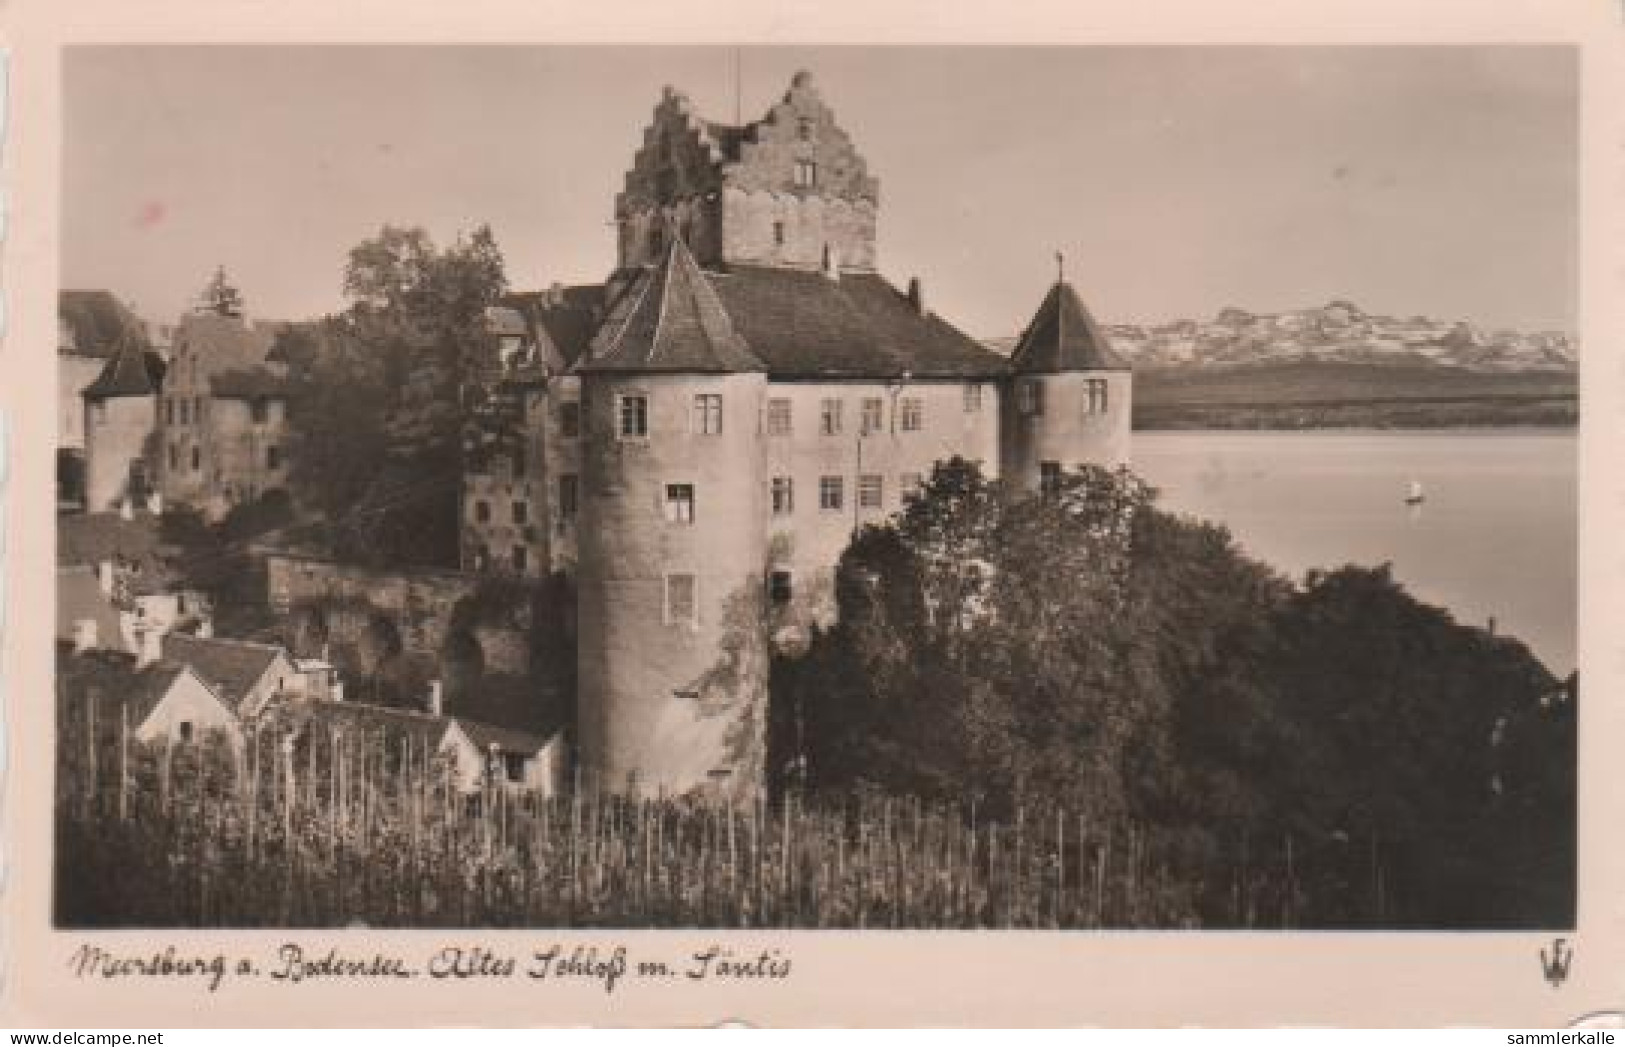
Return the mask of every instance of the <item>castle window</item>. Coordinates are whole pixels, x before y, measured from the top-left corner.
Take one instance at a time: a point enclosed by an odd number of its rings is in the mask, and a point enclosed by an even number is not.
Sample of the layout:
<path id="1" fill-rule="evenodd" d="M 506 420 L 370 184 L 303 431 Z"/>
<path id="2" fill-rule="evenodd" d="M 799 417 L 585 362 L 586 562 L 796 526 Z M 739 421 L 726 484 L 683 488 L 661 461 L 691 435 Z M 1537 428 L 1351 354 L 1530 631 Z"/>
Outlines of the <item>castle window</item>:
<path id="1" fill-rule="evenodd" d="M 576 401 L 566 401 L 560 405 L 560 423 L 561 435 L 566 438 L 573 439 L 579 438 L 580 432 L 580 403 Z"/>
<path id="2" fill-rule="evenodd" d="M 812 118 L 803 116 L 798 119 L 798 136 L 800 140 L 805 142 L 812 141 L 814 129 L 814 122 Z"/>
<path id="3" fill-rule="evenodd" d="M 825 476 L 820 478 L 820 508 L 824 511 L 839 511 L 843 509 L 844 503 L 844 485 L 843 478 L 839 476 Z"/>
<path id="4" fill-rule="evenodd" d="M 861 429 L 863 434 L 868 435 L 880 432 L 883 427 L 883 402 L 881 398 L 865 398 L 862 403 Z"/>
<path id="5" fill-rule="evenodd" d="M 266 447 L 265 460 L 267 470 L 276 470 L 280 468 L 282 463 L 282 458 L 280 448 L 274 445 Z"/>
<path id="6" fill-rule="evenodd" d="M 642 438 L 648 436 L 648 397 L 641 395 L 625 395 L 620 398 L 620 434 L 622 438 Z"/>
<path id="7" fill-rule="evenodd" d="M 578 478 L 576 474 L 565 474 L 560 476 L 558 484 L 558 500 L 560 516 L 562 520 L 574 519 L 578 509 Z"/>
<path id="8" fill-rule="evenodd" d="M 983 387 L 977 383 L 969 383 L 964 388 L 964 412 L 969 413 L 976 413 L 981 411 L 982 405 Z"/>
<path id="9" fill-rule="evenodd" d="M 200 396 L 194 397 L 193 408 L 193 417 L 195 421 L 201 424 L 204 415 L 203 404 L 203 398 Z"/>
<path id="10" fill-rule="evenodd" d="M 651 259 L 657 258 L 661 251 L 664 244 L 664 239 L 663 230 L 657 225 L 650 229 L 649 237 L 650 253 Z"/>
<path id="11" fill-rule="evenodd" d="M 528 502 L 517 500 L 511 503 L 511 514 L 512 522 L 516 525 L 525 525 L 528 521 Z"/>
<path id="12" fill-rule="evenodd" d="M 254 424 L 264 425 L 268 420 L 268 404 L 266 400 L 259 398 L 252 400 L 250 405 L 251 415 L 251 419 Z"/>
<path id="13" fill-rule="evenodd" d="M 1052 496 L 1059 492 L 1061 484 L 1062 474 L 1060 464 L 1055 461 L 1042 461 L 1040 465 L 1040 493 L 1046 496 Z"/>
<path id="14" fill-rule="evenodd" d="M 791 401 L 786 398 L 773 398 L 768 400 L 767 409 L 767 431 L 769 436 L 787 436 L 791 434 L 792 428 Z"/>
<path id="15" fill-rule="evenodd" d="M 722 398 L 720 394 L 695 394 L 694 399 L 694 432 L 703 435 L 719 435 L 722 431 Z"/>
<path id="16" fill-rule="evenodd" d="M 190 401 L 183 399 L 179 403 L 180 411 L 180 425 L 189 425 Z"/>
<path id="17" fill-rule="evenodd" d="M 102 423 L 106 421 L 106 402 L 102 399 L 96 399 L 91 401 L 92 414 L 95 422 Z"/>
<path id="18" fill-rule="evenodd" d="M 1044 413 L 1043 386 L 1041 382 L 1036 380 L 1024 380 L 1018 384 L 1018 408 L 1022 414 L 1032 416 L 1040 416 Z"/>
<path id="19" fill-rule="evenodd" d="M 858 486 L 858 493 L 859 507 L 867 509 L 880 509 L 883 504 L 883 480 L 881 476 L 876 474 L 866 474 L 859 477 Z"/>
<path id="20" fill-rule="evenodd" d="M 490 507 L 489 503 L 483 500 L 479 500 L 474 503 L 474 517 L 476 522 L 481 523 L 485 523 L 489 522 L 491 515 Z"/>
<path id="21" fill-rule="evenodd" d="M 697 624 L 697 577 L 691 573 L 674 573 L 665 575 L 665 624 Z"/>
<path id="22" fill-rule="evenodd" d="M 178 447 L 172 443 L 168 447 L 168 465 L 171 470 L 179 470 L 179 452 Z"/>
<path id="23" fill-rule="evenodd" d="M 167 425 L 175 425 L 175 410 L 174 412 L 175 403 L 173 397 L 167 397 L 164 399 L 165 407 L 165 421 Z"/>
<path id="24" fill-rule="evenodd" d="M 515 572 L 523 573 L 527 570 L 528 562 L 528 551 L 524 545 L 515 545 L 512 550 L 512 565 Z"/>
<path id="25" fill-rule="evenodd" d="M 821 401 L 820 430 L 823 435 L 838 435 L 842 430 L 842 400 L 835 398 L 826 398 Z"/>
<path id="26" fill-rule="evenodd" d="M 923 427 L 923 399 L 916 397 L 906 397 L 901 400 L 899 410 L 900 414 L 899 423 L 901 430 L 905 432 L 920 431 Z"/>
<path id="27" fill-rule="evenodd" d="M 665 490 L 665 515 L 669 522 L 684 524 L 693 524 L 695 517 L 695 492 L 693 484 L 667 484 Z"/>
<path id="28" fill-rule="evenodd" d="M 797 160 L 795 164 L 794 183 L 797 188 L 815 188 L 817 184 L 817 164 L 811 160 Z"/>
<path id="29" fill-rule="evenodd" d="M 1086 383 L 1087 393 L 1087 413 L 1092 415 L 1107 413 L 1109 382 L 1104 379 L 1088 379 Z"/>
<path id="30" fill-rule="evenodd" d="M 194 737 L 194 724 L 190 721 L 180 721 L 178 724 L 178 734 L 179 740 L 183 743 L 190 743 Z"/>
<path id="31" fill-rule="evenodd" d="M 775 221 L 773 224 L 773 235 L 775 246 L 783 246 L 785 242 L 785 227 L 783 221 Z"/>
<path id="32" fill-rule="evenodd" d="M 781 476 L 772 478 L 771 487 L 771 495 L 772 513 L 776 516 L 785 516 L 793 514 L 794 506 L 793 478 L 785 476 Z"/>
<path id="33" fill-rule="evenodd" d="M 201 471 L 201 452 L 200 447 L 194 446 L 191 451 L 191 465 L 192 471 L 197 472 Z"/>
<path id="34" fill-rule="evenodd" d="M 781 606 L 790 603 L 793 597 L 793 577 L 791 571 L 784 569 L 776 569 L 771 572 L 769 578 L 769 598 L 772 605 Z"/>
<path id="35" fill-rule="evenodd" d="M 526 469 L 526 454 L 523 445 L 512 448 L 509 455 L 511 474 L 515 477 L 522 477 Z"/>

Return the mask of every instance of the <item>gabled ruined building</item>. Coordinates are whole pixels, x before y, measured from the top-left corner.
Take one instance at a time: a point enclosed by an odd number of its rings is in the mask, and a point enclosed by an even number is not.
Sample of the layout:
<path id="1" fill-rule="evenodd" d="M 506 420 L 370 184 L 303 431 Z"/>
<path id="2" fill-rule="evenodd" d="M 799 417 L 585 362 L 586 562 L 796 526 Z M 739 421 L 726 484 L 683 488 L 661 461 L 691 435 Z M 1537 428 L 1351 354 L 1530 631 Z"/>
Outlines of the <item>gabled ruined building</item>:
<path id="1" fill-rule="evenodd" d="M 681 93 L 665 91 L 615 204 L 619 263 L 604 285 L 517 296 L 491 316 L 501 348 L 473 408 L 463 506 L 465 568 L 525 575 L 570 571 L 578 594 L 579 746 L 584 780 L 614 790 L 756 789 L 760 784 L 769 656 L 774 640 L 833 614 L 833 567 L 856 528 L 896 512 L 937 462 L 957 454 L 1032 489 L 1069 466 L 1124 463 L 1129 447 L 1131 376 L 1071 287 L 1062 280 L 1049 289 L 1010 358 L 994 354 L 929 309 L 917 281 L 899 290 L 878 272 L 879 183 L 805 72 L 763 119 L 739 128 L 702 119 Z"/>

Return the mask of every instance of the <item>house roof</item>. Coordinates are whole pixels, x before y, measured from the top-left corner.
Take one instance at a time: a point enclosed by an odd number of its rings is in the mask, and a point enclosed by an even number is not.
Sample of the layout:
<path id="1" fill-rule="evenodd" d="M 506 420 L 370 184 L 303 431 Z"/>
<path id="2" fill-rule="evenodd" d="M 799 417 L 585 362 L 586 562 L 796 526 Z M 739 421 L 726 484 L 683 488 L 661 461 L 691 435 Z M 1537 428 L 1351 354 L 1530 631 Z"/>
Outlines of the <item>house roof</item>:
<path id="1" fill-rule="evenodd" d="M 454 717 L 453 721 L 463 732 L 476 749 L 484 753 L 494 746 L 502 752 L 532 755 L 541 750 L 549 742 L 549 737 L 513 728 L 494 725 L 462 717 Z"/>
<path id="2" fill-rule="evenodd" d="M 709 278 L 741 333 L 774 378 L 860 377 L 994 377 L 1007 373 L 1007 362 L 935 315 L 918 309 L 908 297 L 875 273 L 843 272 L 835 280 L 819 272 L 760 266 L 738 266 Z"/>
<path id="3" fill-rule="evenodd" d="M 62 565 L 91 565 L 118 559 L 144 564 L 156 562 L 160 544 L 157 518 L 144 510 L 136 510 L 128 521 L 116 512 L 61 515 L 57 521 L 57 564 Z"/>
<path id="4" fill-rule="evenodd" d="M 568 368 L 586 353 L 603 316 L 605 293 L 604 285 L 577 285 L 567 287 L 559 286 L 543 291 L 513 293 L 502 299 L 522 309 L 532 321 L 544 360 L 550 357 L 549 348 L 555 353 L 558 364 Z"/>
<path id="5" fill-rule="evenodd" d="M 287 722 L 315 730 L 383 730 L 400 737 L 410 737 L 431 748 L 440 744 L 450 723 L 449 719 L 414 710 L 347 701 L 312 702 L 279 707 L 277 714 Z"/>
<path id="6" fill-rule="evenodd" d="M 283 376 L 264 366 L 236 368 L 215 373 L 209 379 L 210 393 L 217 397 L 239 399 L 252 399 L 288 396 L 288 380 Z"/>
<path id="7" fill-rule="evenodd" d="M 258 322 L 250 324 L 238 317 L 227 316 L 212 312 L 192 312 L 182 317 L 176 329 L 173 342 L 178 353 L 183 345 L 194 348 L 202 366 L 212 375 L 234 370 L 250 370 L 263 365 L 278 332 L 288 325 L 280 322 Z"/>
<path id="8" fill-rule="evenodd" d="M 1053 373 L 1084 370 L 1127 370 L 1128 366 L 1112 350 L 1107 336 L 1095 321 L 1069 283 L 1058 280 L 1052 287 L 1017 343 L 1010 363 L 1017 373 Z"/>
<path id="9" fill-rule="evenodd" d="M 113 725 L 120 706 L 127 707 L 130 713 L 129 725 L 134 728 L 145 722 L 170 691 L 178 678 L 189 671 L 187 666 L 164 660 L 140 668 L 134 655 L 118 651 L 100 649 L 78 654 L 61 650 L 58 665 L 59 686 L 65 688 L 70 698 L 77 702 L 91 702 L 111 714 L 102 722 Z"/>
<path id="10" fill-rule="evenodd" d="M 642 273 L 626 294 L 621 297 L 594 338 L 587 357 L 576 364 L 578 371 L 605 373 L 735 373 L 765 370 L 765 366 L 738 332 L 718 296 L 681 238 L 672 236 L 661 263 Z"/>
<path id="11" fill-rule="evenodd" d="M 172 632 L 165 635 L 163 641 L 164 659 L 190 666 L 233 711 L 238 711 L 249 690 L 260 680 L 278 656 L 286 653 L 278 646 L 224 638 L 207 638 Z"/>
<path id="12" fill-rule="evenodd" d="M 77 622 L 88 619 L 96 623 L 98 646 L 117 647 L 122 645 L 120 616 L 108 596 L 102 592 L 95 568 L 87 565 L 58 567 L 56 578 L 57 620 L 56 637 L 70 642 L 74 639 Z"/>
<path id="13" fill-rule="evenodd" d="M 139 318 L 109 291 L 104 289 L 64 289 L 58 293 L 58 316 L 71 335 L 71 342 L 62 348 L 73 355 L 109 359 L 115 356 L 122 341 L 129 336 L 144 344 Z"/>
<path id="14" fill-rule="evenodd" d="M 165 369 L 162 359 L 148 350 L 136 338 L 130 337 L 122 340 L 97 377 L 81 391 L 81 396 L 102 398 L 155 395 L 161 387 Z"/>

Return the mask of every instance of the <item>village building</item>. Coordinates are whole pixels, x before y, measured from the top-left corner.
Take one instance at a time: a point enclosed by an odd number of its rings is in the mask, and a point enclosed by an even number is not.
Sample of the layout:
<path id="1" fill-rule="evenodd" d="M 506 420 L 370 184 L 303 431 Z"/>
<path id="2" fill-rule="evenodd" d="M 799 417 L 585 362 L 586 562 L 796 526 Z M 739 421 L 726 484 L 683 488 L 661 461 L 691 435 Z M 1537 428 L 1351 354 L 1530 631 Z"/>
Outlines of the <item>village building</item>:
<path id="1" fill-rule="evenodd" d="M 202 743 L 212 736 L 224 737 L 235 751 L 244 740 L 240 722 L 216 692 L 190 666 L 160 657 L 150 646 L 145 653 L 136 655 L 103 650 L 79 651 L 59 647 L 57 686 L 63 689 L 70 710 L 83 710 L 88 720 L 93 718 L 98 736 L 117 744 L 121 732 L 132 742 L 181 744 Z"/>
<path id="2" fill-rule="evenodd" d="M 757 790 L 763 778 L 762 731 L 772 639 L 833 617 L 833 568 L 855 530 L 897 512 L 938 462 L 955 456 L 979 462 L 986 473 L 1038 491 L 1078 464 L 1120 465 L 1128 459 L 1132 377 L 1069 283 L 1050 286 L 1009 359 L 989 350 L 932 310 L 917 279 L 901 290 L 879 273 L 879 183 L 806 72 L 762 119 L 740 127 L 704 120 L 681 93 L 666 89 L 615 201 L 618 262 L 602 288 L 515 298 L 490 319 L 498 345 L 470 428 L 462 510 L 464 568 L 523 576 L 566 572 L 577 591 L 579 756 L 585 782 L 615 791 Z"/>
<path id="3" fill-rule="evenodd" d="M 278 645 L 235 639 L 171 632 L 162 638 L 162 658 L 168 661 L 189 666 L 227 706 L 240 721 L 247 722 L 259 716 L 272 704 L 306 692 L 307 682 L 286 650 Z"/>
<path id="4" fill-rule="evenodd" d="M 182 586 L 160 552 L 157 515 L 146 509 L 134 511 L 126 504 L 120 512 L 65 515 L 59 518 L 57 534 L 57 639 L 93 647 L 137 653 L 145 632 L 162 636 L 176 629 L 209 630 L 213 613 L 206 595 Z"/>
<path id="5" fill-rule="evenodd" d="M 183 317 L 173 330 L 168 378 L 156 412 L 159 488 L 169 502 L 197 507 L 210 519 L 219 519 L 237 505 L 251 503 L 271 491 L 285 491 L 287 482 L 287 389 L 285 364 L 270 358 L 272 344 L 284 324 L 248 321 L 244 316 L 200 310 Z"/>

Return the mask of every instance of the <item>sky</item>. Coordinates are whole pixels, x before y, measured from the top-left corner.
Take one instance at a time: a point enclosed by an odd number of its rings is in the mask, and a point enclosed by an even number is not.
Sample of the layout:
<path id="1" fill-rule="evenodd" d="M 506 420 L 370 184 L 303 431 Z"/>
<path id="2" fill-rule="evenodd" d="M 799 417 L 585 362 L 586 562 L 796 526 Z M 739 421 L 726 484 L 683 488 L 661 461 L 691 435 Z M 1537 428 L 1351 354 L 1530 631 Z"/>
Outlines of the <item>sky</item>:
<path id="1" fill-rule="evenodd" d="M 64 61 L 62 286 L 109 288 L 153 322 L 173 322 L 222 264 L 259 318 L 303 318 L 342 308 L 341 275 L 349 248 L 387 224 L 424 226 L 441 243 L 483 222 L 493 227 L 514 289 L 601 281 L 614 264 L 613 201 L 664 85 L 679 87 L 711 120 L 758 119 L 805 67 L 880 181 L 879 269 L 899 286 L 919 275 L 931 308 L 976 337 L 1017 334 L 1054 280 L 1059 250 L 1071 281 L 1101 321 L 1135 323 L 1210 317 L 1229 305 L 1264 313 L 1350 299 L 1370 312 L 1466 320 L 1490 328 L 1574 330 L 1578 265 L 1577 57 L 1564 47 L 551 47 L 70 47 Z"/>

